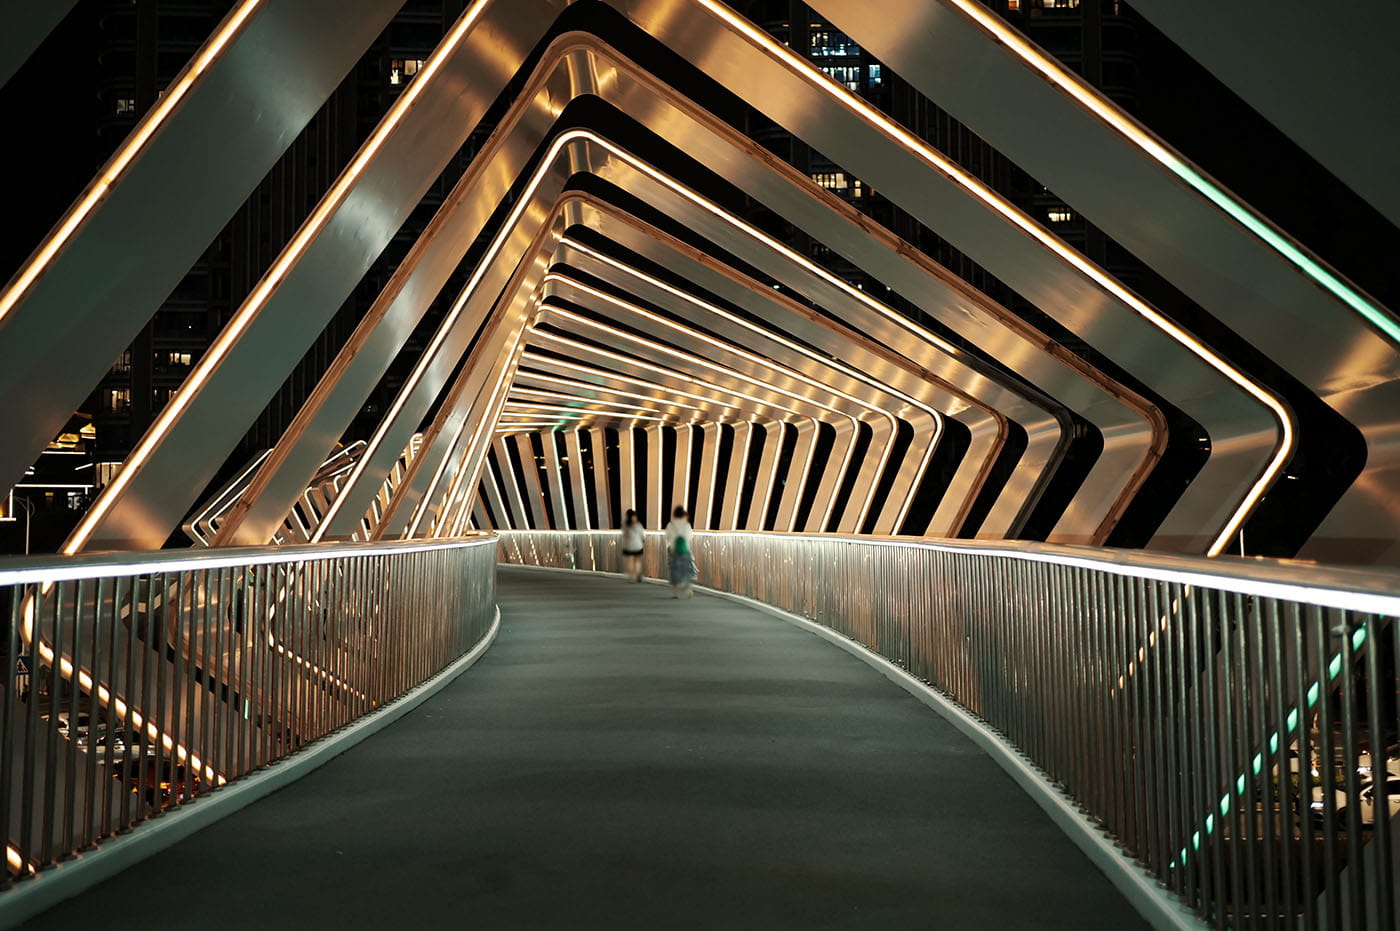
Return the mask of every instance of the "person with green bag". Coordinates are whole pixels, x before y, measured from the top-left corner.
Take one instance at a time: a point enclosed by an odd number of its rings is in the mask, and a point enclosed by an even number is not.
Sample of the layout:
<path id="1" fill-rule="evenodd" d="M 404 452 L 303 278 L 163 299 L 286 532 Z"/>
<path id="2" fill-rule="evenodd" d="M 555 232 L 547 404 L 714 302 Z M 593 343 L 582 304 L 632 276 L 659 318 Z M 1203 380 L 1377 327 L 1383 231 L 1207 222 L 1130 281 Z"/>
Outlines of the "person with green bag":
<path id="1" fill-rule="evenodd" d="M 698 573 L 693 557 L 692 538 L 692 530 L 684 507 L 678 506 L 674 509 L 672 519 L 665 529 L 667 545 L 669 576 L 675 598 L 683 597 L 690 598 L 693 594 L 692 584 Z"/>

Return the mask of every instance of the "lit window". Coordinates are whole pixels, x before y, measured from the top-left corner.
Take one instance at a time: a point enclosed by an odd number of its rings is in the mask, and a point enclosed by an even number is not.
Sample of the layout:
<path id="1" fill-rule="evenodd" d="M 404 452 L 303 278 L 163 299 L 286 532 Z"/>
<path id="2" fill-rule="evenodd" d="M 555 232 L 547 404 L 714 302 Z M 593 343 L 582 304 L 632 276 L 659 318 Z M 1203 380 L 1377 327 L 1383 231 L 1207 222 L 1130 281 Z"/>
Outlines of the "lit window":
<path id="1" fill-rule="evenodd" d="M 1063 223 L 1071 221 L 1074 217 L 1073 211 L 1066 207 L 1051 207 L 1048 212 L 1048 218 L 1051 223 Z"/>
<path id="2" fill-rule="evenodd" d="M 1007 8 L 1009 12 L 1018 12 L 1020 9 L 1020 0 L 1008 0 Z"/>
<path id="3" fill-rule="evenodd" d="M 111 368 L 111 372 L 115 374 L 125 374 L 130 373 L 132 364 L 130 350 L 125 350 L 118 358 Z"/>
<path id="4" fill-rule="evenodd" d="M 855 91 L 860 89 L 860 67 L 856 65 L 829 65 L 821 67 L 822 71 L 844 85 L 849 89 Z"/>
<path id="5" fill-rule="evenodd" d="M 852 182 L 852 193 L 854 197 L 858 198 L 862 197 L 863 193 L 862 184 L 858 179 Z"/>
<path id="6" fill-rule="evenodd" d="M 130 388 L 107 388 L 104 394 L 103 405 L 108 412 L 117 413 L 130 409 L 131 393 Z"/>
<path id="7" fill-rule="evenodd" d="M 820 186 L 829 190 L 844 191 L 848 188 L 848 183 L 844 172 L 818 172 L 811 175 L 812 180 Z"/>
<path id="8" fill-rule="evenodd" d="M 1079 0 L 1040 0 L 1039 6 L 1044 9 L 1077 9 L 1079 6 Z"/>
<path id="9" fill-rule="evenodd" d="M 188 366 L 192 365 L 192 353 L 188 352 L 170 352 L 168 355 L 168 361 L 169 365 Z"/>
<path id="10" fill-rule="evenodd" d="M 404 84 L 421 70 L 425 61 L 421 59 L 392 59 L 390 63 L 389 84 L 394 85 L 400 85 Z"/>
<path id="11" fill-rule="evenodd" d="M 860 54 L 860 47 L 842 32 L 826 27 L 820 24 L 813 24 L 810 34 L 810 54 L 814 57 L 853 56 Z"/>
<path id="12" fill-rule="evenodd" d="M 116 99 L 115 111 L 117 115 L 123 115 L 134 114 L 136 111 L 135 99 L 131 97 L 122 97 Z"/>
<path id="13" fill-rule="evenodd" d="M 873 87 L 881 86 L 882 81 L 882 66 L 877 64 L 868 65 L 868 86 Z"/>

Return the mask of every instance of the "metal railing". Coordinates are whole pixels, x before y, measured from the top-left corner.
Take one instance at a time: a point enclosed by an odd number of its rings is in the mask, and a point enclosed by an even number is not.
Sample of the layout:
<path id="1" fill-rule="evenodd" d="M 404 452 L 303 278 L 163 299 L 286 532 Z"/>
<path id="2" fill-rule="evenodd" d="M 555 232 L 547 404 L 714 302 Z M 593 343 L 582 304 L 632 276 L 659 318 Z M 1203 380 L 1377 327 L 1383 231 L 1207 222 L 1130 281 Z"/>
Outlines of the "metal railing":
<path id="1" fill-rule="evenodd" d="M 481 640 L 494 622 L 496 537 L 485 536 L 448 542 L 240 548 L 201 552 L 171 551 L 0 562 L 0 763 L 0 828 L 8 869 L 0 873 L 0 887 L 64 860 L 173 807 L 276 761 L 393 700 L 447 667 Z"/>
<path id="2" fill-rule="evenodd" d="M 1397 749 L 1400 574 L 1341 570 L 1275 561 L 1190 558 L 1039 544 L 911 541 L 748 533 L 696 533 L 694 550 L 702 585 L 750 597 L 819 622 L 899 664 L 958 703 L 1022 753 L 1150 873 L 1215 927 L 1394 928 L 1396 813 L 1400 811 L 1400 754 Z M 602 571 L 620 568 L 616 532 L 503 532 L 499 555 L 506 562 Z M 662 542 L 652 538 L 645 557 L 647 575 L 664 578 Z"/>

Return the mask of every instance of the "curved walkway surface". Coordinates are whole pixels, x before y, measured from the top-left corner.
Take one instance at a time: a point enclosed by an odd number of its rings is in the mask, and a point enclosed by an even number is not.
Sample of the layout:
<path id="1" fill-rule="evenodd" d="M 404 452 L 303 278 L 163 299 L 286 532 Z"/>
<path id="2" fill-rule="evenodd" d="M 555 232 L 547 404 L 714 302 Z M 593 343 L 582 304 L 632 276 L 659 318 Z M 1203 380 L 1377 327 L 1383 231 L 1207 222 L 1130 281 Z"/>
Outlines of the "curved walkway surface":
<path id="1" fill-rule="evenodd" d="M 499 586 L 504 625 L 497 643 L 476 666 L 412 714 L 302 780 L 30 922 L 34 928 L 140 928 L 823 929 L 1145 928 L 1143 920 L 998 766 L 946 722 L 855 657 L 769 615 L 711 595 L 676 602 L 659 586 L 503 567 Z"/>

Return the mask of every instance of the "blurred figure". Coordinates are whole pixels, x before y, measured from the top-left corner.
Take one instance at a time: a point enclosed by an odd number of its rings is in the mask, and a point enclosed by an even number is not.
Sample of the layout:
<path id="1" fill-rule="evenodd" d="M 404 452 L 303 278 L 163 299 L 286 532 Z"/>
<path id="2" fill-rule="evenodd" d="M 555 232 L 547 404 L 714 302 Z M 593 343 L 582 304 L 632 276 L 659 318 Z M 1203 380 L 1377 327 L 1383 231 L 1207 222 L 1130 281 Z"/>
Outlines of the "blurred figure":
<path id="1" fill-rule="evenodd" d="M 672 519 L 665 529 L 667 545 L 669 576 L 673 591 L 673 597 L 691 597 L 693 593 L 692 586 L 697 573 L 692 550 L 692 531 L 685 508 L 679 506 L 674 509 Z"/>
<path id="2" fill-rule="evenodd" d="M 628 582 L 640 583 L 642 579 L 642 558 L 644 550 L 645 528 L 635 510 L 629 509 L 625 513 L 621 533 L 621 546 L 624 572 Z"/>

